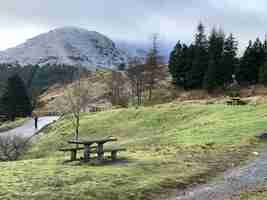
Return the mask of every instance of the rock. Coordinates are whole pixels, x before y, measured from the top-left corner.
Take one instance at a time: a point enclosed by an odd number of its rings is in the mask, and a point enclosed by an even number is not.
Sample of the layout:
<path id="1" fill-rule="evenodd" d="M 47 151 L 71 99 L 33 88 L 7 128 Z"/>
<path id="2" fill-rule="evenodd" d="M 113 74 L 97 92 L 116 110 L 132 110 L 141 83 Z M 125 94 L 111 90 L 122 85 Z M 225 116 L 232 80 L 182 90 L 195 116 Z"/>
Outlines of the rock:
<path id="1" fill-rule="evenodd" d="M 256 156 L 260 155 L 259 154 L 258 152 L 253 152 L 252 154 Z"/>

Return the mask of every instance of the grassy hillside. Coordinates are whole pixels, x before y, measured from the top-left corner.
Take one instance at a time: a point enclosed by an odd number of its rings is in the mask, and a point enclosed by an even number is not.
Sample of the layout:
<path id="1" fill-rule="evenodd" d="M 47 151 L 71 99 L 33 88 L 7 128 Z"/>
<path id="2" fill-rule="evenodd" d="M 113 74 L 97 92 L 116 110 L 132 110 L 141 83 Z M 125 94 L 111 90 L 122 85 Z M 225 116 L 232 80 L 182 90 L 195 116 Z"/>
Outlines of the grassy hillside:
<path id="1" fill-rule="evenodd" d="M 88 137 L 114 136 L 118 138 L 121 146 L 125 146 L 129 151 L 120 155 L 124 158 L 123 162 L 101 166 L 93 166 L 77 163 L 63 163 L 67 156 L 55 150 L 66 145 L 66 141 L 73 138 L 71 123 L 67 118 L 63 119 L 47 129 L 25 157 L 26 160 L 7 163 L 0 163 L 0 199 L 58 199 L 123 200 L 154 199 L 165 193 L 171 188 L 178 187 L 182 188 L 195 181 L 201 182 L 205 180 L 207 174 L 211 176 L 231 166 L 238 164 L 249 157 L 259 144 L 255 136 L 267 128 L 267 105 L 234 107 L 222 105 L 210 105 L 166 104 L 157 106 L 138 109 L 127 109 L 117 110 L 95 114 L 85 114 L 81 121 L 81 137 Z"/>
<path id="2" fill-rule="evenodd" d="M 241 194 L 242 195 L 236 197 L 235 200 L 266 200 L 267 198 L 267 193 L 266 188 L 260 188 L 255 191 L 251 192 L 245 192 Z"/>

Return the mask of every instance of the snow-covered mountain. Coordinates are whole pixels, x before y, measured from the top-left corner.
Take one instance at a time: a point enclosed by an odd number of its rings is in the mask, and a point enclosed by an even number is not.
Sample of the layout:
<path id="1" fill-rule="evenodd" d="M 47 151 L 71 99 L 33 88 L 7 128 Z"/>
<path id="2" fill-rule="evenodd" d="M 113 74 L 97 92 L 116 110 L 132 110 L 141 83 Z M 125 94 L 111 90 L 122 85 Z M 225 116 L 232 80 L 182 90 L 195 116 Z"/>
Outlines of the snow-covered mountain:
<path id="1" fill-rule="evenodd" d="M 38 65 L 42 66 L 48 64 L 65 64 L 75 66 L 83 66 L 91 70 L 98 68 L 115 68 L 122 63 L 127 63 L 128 59 L 128 55 L 123 51 L 117 48 L 114 42 L 102 34 L 84 29 L 73 27 L 65 27 L 52 30 L 52 31 L 37 36 L 16 47 L 0 52 L 0 63 L 19 64 L 23 66 L 31 64 L 32 65 Z"/>

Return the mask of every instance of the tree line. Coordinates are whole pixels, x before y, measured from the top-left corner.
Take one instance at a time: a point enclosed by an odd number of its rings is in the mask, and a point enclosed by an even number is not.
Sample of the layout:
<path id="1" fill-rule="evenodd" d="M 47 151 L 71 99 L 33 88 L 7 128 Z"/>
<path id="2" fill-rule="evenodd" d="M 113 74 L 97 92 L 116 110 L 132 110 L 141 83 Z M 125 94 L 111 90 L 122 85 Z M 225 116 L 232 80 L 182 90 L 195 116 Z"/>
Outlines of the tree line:
<path id="1" fill-rule="evenodd" d="M 197 28 L 197 32 L 194 37 L 194 41 L 190 45 L 178 41 L 170 55 L 169 64 L 169 70 L 172 76 L 174 83 L 178 86 L 187 89 L 206 89 L 209 91 L 219 88 L 227 88 L 233 81 L 237 81 L 240 85 L 263 84 L 267 85 L 267 39 L 261 41 L 258 37 L 254 42 L 250 40 L 242 57 L 238 57 L 238 42 L 232 33 L 227 36 L 222 29 L 213 28 L 211 32 L 207 37 L 204 26 L 201 22 Z"/>
<path id="2" fill-rule="evenodd" d="M 77 67 L 65 65 L 50 65 L 40 66 L 36 65 L 20 66 L 21 65 L 12 66 L 8 64 L 0 64 L 0 116 L 4 119 L 13 120 L 17 117 L 24 117 L 31 116 L 32 112 L 36 106 L 39 95 L 48 88 L 53 85 L 58 83 L 62 83 L 71 82 L 75 80 L 75 75 L 79 69 Z M 88 73 L 86 69 L 80 69 L 81 72 L 85 74 Z"/>
<path id="3" fill-rule="evenodd" d="M 4 91 L 2 96 L 0 99 L 0 106 L 1 104 L 0 110 L 2 115 L 6 118 L 12 121 L 13 121 L 18 117 L 24 117 L 31 116 L 31 115 L 33 108 L 33 104 L 29 95 L 26 87 L 22 79 L 16 74 L 16 75 L 11 76 L 8 80 Z"/>

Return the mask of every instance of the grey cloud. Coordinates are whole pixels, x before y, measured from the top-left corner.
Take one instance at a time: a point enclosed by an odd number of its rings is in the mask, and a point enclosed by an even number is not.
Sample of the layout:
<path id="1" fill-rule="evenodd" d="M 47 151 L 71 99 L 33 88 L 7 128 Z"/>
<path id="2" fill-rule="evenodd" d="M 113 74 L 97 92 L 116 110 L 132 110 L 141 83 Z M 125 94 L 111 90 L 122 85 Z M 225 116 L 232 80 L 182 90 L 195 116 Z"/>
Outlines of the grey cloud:
<path id="1" fill-rule="evenodd" d="M 264 36 L 267 16 L 263 11 L 267 5 L 264 0 L 259 0 L 259 6 L 253 2 L 253 4 L 239 0 L 234 1 L 228 0 L 223 0 L 219 1 L 215 0 L 198 1 L 194 0 L 133 0 L 129 1 L 125 0 L 60 0 L 10 0 L 0 2 L 0 27 L 7 29 L 13 26 L 22 27 L 26 25 L 37 26 L 41 26 L 48 30 L 51 28 L 68 25 L 73 26 L 79 26 L 104 33 L 113 38 L 124 40 L 131 40 L 135 41 L 142 40 L 146 40 L 151 33 L 155 32 L 159 32 L 162 37 L 170 43 L 179 40 L 190 41 L 197 24 L 200 21 L 207 25 L 208 31 L 214 25 L 223 27 L 227 33 L 233 32 L 244 45 L 248 39 L 253 39 L 257 36 Z"/>

